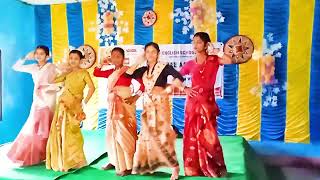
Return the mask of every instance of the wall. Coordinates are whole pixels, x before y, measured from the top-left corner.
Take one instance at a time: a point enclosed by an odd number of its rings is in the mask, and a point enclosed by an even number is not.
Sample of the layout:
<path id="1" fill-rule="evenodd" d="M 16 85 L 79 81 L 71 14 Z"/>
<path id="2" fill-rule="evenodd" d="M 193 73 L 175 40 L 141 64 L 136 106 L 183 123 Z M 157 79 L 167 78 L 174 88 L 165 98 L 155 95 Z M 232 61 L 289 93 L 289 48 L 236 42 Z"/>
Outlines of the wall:
<path id="1" fill-rule="evenodd" d="M 32 98 L 33 84 L 31 76 L 28 74 L 13 71 L 11 67 L 16 61 L 19 58 L 24 56 L 28 52 L 32 50 L 35 46 L 35 20 L 34 7 L 20 2 L 17 0 L 1 0 L 0 5 L 1 9 L 0 14 L 0 46 L 2 53 L 2 80 L 1 78 L 2 86 L 2 114 L 2 118 L 0 122 L 0 144 L 14 140 L 27 118 L 29 113 L 29 109 L 31 105 Z"/>

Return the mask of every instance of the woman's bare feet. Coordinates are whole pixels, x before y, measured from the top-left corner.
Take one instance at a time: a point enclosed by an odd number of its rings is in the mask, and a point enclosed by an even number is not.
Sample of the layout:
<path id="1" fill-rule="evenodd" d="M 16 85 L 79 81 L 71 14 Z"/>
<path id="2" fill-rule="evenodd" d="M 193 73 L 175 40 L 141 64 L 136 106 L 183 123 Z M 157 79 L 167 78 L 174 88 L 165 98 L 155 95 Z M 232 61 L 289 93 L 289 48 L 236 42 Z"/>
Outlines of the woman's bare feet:
<path id="1" fill-rule="evenodd" d="M 87 165 L 86 161 L 82 161 L 79 163 L 78 164 L 75 168 L 75 169 L 79 169 Z"/>
<path id="2" fill-rule="evenodd" d="M 102 167 L 100 168 L 104 170 L 114 169 L 115 167 L 110 163 L 108 163 L 108 164 Z"/>
<path id="3" fill-rule="evenodd" d="M 120 173 L 115 174 L 118 176 L 126 176 L 131 174 L 132 170 L 126 170 Z"/>
<path id="4" fill-rule="evenodd" d="M 177 166 L 172 169 L 172 174 L 170 180 L 178 180 L 179 176 L 179 172 L 180 170 L 179 166 Z"/>
<path id="5" fill-rule="evenodd" d="M 61 171 L 64 172 L 68 172 L 68 169 L 62 168 Z"/>

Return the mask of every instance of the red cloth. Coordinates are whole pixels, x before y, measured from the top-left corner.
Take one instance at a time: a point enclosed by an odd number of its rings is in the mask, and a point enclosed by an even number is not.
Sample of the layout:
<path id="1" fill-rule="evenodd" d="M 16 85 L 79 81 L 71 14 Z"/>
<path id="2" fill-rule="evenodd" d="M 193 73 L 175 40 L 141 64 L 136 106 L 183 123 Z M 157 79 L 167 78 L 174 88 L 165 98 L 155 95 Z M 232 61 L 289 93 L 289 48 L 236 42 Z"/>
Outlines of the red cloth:
<path id="1" fill-rule="evenodd" d="M 94 70 L 93 74 L 95 77 L 99 77 L 108 78 L 114 71 L 114 69 L 104 70 L 106 71 L 101 70 L 101 68 L 97 68 L 97 66 Z M 131 84 L 131 82 L 132 78 L 128 77 L 125 76 L 125 73 L 121 75 L 115 86 L 125 86 L 129 87 Z M 144 91 L 144 86 L 143 82 L 141 78 L 137 78 L 139 79 L 135 79 L 140 83 L 140 87 L 139 90 Z"/>
<path id="2" fill-rule="evenodd" d="M 199 65 L 193 60 L 186 63 L 181 70 L 180 73 L 184 75 L 191 74 L 192 78 L 192 85 L 194 89 L 198 91 L 199 94 L 195 97 L 187 97 L 185 113 L 185 123 L 183 145 L 183 154 L 185 174 L 188 176 L 197 176 L 220 177 L 226 175 L 226 167 L 224 161 L 222 149 L 218 138 L 216 116 L 220 113 L 217 104 L 216 104 L 213 90 L 219 65 L 218 56 L 208 56 L 206 63 Z"/>

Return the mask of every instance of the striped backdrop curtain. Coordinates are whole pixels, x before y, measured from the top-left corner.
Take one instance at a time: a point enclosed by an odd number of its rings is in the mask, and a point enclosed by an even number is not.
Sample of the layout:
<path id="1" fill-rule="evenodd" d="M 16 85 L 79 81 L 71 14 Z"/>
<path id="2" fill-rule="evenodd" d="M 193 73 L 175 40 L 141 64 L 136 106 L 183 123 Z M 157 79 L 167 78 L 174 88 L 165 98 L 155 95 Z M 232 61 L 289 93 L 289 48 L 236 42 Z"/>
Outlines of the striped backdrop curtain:
<path id="1" fill-rule="evenodd" d="M 255 52 L 252 60 L 245 64 L 237 65 L 225 65 L 224 72 L 224 99 L 218 101 L 222 113 L 218 120 L 218 130 L 220 135 L 240 135 L 249 140 L 267 141 L 271 140 L 288 142 L 309 143 L 320 141 L 320 50 L 320 0 L 305 1 L 293 0 L 251 0 L 202 0 L 208 12 L 213 9 L 215 13 L 208 14 L 215 21 L 209 21 L 200 29 L 191 23 L 190 2 L 185 0 L 170 0 L 166 1 L 156 0 L 117 0 L 111 1 L 91 0 L 80 3 L 65 4 L 42 6 L 36 6 L 37 44 L 44 44 L 51 48 L 54 62 L 60 62 L 69 46 L 77 47 L 83 44 L 88 44 L 92 46 L 98 51 L 99 46 L 130 44 L 137 44 L 142 45 L 152 41 L 162 44 L 189 44 L 196 30 L 206 30 L 214 41 L 226 42 L 230 37 L 239 34 L 245 35 L 251 38 L 255 46 Z M 106 114 L 107 110 L 99 107 L 99 101 L 103 103 L 104 99 L 98 99 L 98 93 L 95 94 L 86 110 L 89 119 L 85 121 L 84 127 L 90 129 L 105 127 Z M 173 124 L 179 131 L 183 133 L 184 121 L 184 99 L 174 97 L 172 102 Z M 263 84 L 260 77 L 263 61 L 266 55 L 271 55 L 274 59 L 274 83 L 268 84 Z M 157 14 L 158 20 L 153 27 L 144 27 L 142 20 L 143 12 L 153 9 Z M 104 19 L 106 11 L 114 14 L 114 34 L 105 34 L 103 30 Z M 98 78 L 94 78 L 95 85 L 99 89 Z M 137 117 L 139 122 L 141 112 L 138 110 Z"/>

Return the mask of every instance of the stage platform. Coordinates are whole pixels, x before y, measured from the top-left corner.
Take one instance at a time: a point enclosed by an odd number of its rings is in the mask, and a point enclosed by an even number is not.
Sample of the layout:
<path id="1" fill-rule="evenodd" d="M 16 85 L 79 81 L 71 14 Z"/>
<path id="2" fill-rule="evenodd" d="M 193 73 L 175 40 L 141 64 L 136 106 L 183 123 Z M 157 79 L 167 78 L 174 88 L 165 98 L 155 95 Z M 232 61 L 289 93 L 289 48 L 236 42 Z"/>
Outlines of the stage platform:
<path id="1" fill-rule="evenodd" d="M 97 131 L 83 131 L 85 142 L 85 153 L 89 164 L 88 166 L 75 171 L 67 172 L 69 173 L 56 172 L 46 169 L 44 164 L 22 168 L 14 168 L 5 160 L 4 155 L 10 145 L 5 145 L 0 148 L 0 156 L 1 154 L 0 163 L 1 167 L 0 170 L 0 179 L 42 180 L 57 179 L 70 180 L 74 179 L 89 180 L 102 180 L 109 179 L 107 180 L 124 179 L 170 179 L 170 168 L 164 168 L 158 170 L 160 171 L 150 175 L 131 175 L 124 177 L 117 177 L 114 170 L 100 170 L 101 166 L 107 162 L 108 158 L 105 152 L 105 143 L 104 132 L 102 129 Z M 218 179 L 239 180 L 266 180 L 267 178 L 266 172 L 263 163 L 257 156 L 245 139 L 239 136 L 221 136 L 220 138 L 225 158 L 228 173 L 227 177 Z M 182 157 L 182 139 L 178 137 L 176 148 L 180 165 L 181 166 L 180 179 L 211 179 L 213 178 L 199 177 L 184 177 Z"/>

